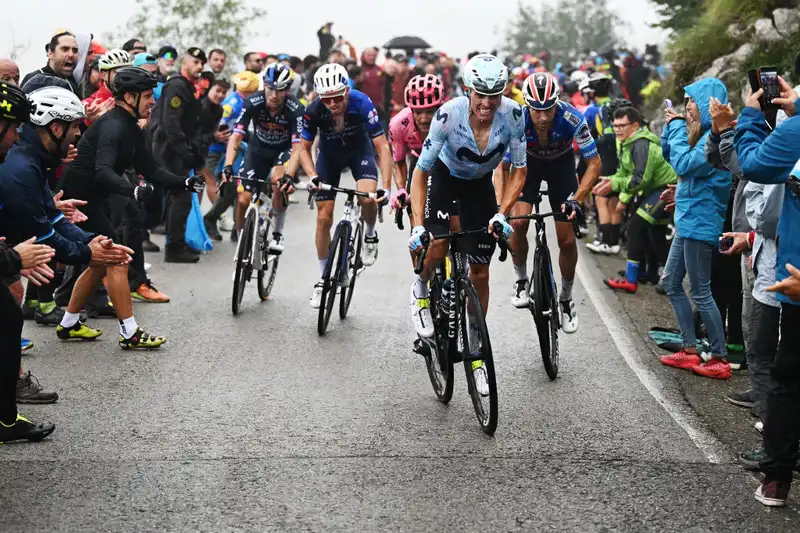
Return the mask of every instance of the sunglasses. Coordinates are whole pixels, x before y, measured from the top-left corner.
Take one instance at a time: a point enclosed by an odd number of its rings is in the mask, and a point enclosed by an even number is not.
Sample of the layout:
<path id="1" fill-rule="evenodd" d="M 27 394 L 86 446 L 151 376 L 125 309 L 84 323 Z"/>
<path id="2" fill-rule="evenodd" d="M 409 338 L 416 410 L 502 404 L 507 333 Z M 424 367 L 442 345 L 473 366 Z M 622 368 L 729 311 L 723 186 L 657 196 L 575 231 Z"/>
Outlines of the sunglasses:
<path id="1" fill-rule="evenodd" d="M 338 104 L 343 102 L 345 97 L 342 95 L 338 96 L 337 96 L 321 98 L 323 104 L 327 105 Z"/>

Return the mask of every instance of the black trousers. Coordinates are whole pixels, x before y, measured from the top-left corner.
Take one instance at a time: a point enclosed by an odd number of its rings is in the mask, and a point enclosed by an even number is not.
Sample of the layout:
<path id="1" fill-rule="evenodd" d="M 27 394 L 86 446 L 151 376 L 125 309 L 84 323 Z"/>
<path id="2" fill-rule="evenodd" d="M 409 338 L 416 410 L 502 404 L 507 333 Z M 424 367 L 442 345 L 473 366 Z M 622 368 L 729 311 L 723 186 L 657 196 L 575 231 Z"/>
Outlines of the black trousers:
<path id="1" fill-rule="evenodd" d="M 773 377 L 771 373 L 778 348 L 781 311 L 779 307 L 772 307 L 753 299 L 751 312 L 749 318 L 749 342 L 746 353 L 747 357 L 748 372 L 755 402 L 755 412 L 763 423 L 766 419 L 768 395 L 775 389 Z"/>
<path id="2" fill-rule="evenodd" d="M 19 375 L 21 360 L 21 336 L 23 325 L 23 314 L 20 306 L 5 284 L 0 283 L 0 314 L 3 318 L 0 322 L 0 421 L 7 425 L 14 423 L 17 417 L 16 400 L 16 386 Z"/>
<path id="3" fill-rule="evenodd" d="M 781 309 L 780 340 L 778 350 L 771 372 L 774 386 L 767 399 L 767 411 L 764 432 L 764 448 L 769 459 L 762 465 L 762 469 L 766 474 L 769 481 L 791 481 L 800 439 L 800 306 L 783 303 Z"/>
<path id="4" fill-rule="evenodd" d="M 628 250 L 628 259 L 643 264 L 647 264 L 648 272 L 657 274 L 659 265 L 665 265 L 669 250 L 666 239 L 666 226 L 651 224 L 635 212 L 630 218 L 627 228 Z"/>
<path id="5" fill-rule="evenodd" d="M 216 201 L 213 206 L 205 216 L 210 220 L 216 222 L 229 207 L 233 206 L 236 201 L 237 197 L 236 185 L 233 183 L 222 183 L 220 193 Z"/>
<path id="6" fill-rule="evenodd" d="M 711 278 L 711 291 L 721 315 L 723 325 L 726 325 L 727 343 L 744 345 L 742 323 L 742 293 L 741 270 L 741 256 L 731 256 L 715 253 L 713 258 Z"/>

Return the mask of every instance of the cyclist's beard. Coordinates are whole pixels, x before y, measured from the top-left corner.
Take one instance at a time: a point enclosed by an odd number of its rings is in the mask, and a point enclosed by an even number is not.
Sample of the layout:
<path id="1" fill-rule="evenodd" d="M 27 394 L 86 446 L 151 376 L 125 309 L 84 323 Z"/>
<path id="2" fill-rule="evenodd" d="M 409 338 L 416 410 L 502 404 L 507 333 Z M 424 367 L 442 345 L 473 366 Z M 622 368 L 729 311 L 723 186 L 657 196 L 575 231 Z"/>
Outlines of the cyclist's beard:
<path id="1" fill-rule="evenodd" d="M 702 135 L 702 124 L 698 121 L 693 121 L 689 120 L 686 125 L 688 138 L 688 142 L 691 148 L 694 148 L 699 141 Z"/>

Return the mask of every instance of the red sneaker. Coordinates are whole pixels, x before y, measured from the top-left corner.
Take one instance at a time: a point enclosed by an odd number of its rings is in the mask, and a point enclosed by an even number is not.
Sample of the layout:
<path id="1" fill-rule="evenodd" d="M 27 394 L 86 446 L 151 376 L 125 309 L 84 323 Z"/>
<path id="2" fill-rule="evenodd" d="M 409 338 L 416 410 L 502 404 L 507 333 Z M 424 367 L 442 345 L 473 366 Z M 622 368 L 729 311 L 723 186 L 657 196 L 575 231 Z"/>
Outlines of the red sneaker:
<path id="1" fill-rule="evenodd" d="M 630 283 L 627 279 L 623 278 L 617 279 L 607 279 L 603 281 L 609 288 L 617 290 L 621 290 L 633 294 L 637 292 L 638 284 L 634 283 Z"/>
<path id="2" fill-rule="evenodd" d="M 706 362 L 692 367 L 692 371 L 696 374 L 706 377 L 716 379 L 729 379 L 731 376 L 731 368 L 729 363 L 724 359 L 717 357 L 713 357 Z"/>
<path id="3" fill-rule="evenodd" d="M 702 359 L 697 353 L 689 353 L 682 349 L 682 350 L 674 354 L 661 356 L 659 359 L 665 365 L 681 369 L 691 370 L 696 366 L 702 364 Z"/>

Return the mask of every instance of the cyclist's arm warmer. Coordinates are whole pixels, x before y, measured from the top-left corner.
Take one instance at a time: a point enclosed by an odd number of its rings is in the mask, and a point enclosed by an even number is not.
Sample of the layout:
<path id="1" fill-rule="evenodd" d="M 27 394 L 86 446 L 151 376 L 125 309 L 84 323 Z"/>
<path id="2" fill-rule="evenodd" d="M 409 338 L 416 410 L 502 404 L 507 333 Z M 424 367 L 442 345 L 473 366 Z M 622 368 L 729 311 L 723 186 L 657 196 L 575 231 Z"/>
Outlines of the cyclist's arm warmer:
<path id="1" fill-rule="evenodd" d="M 510 127 L 509 149 L 510 159 L 513 167 L 518 168 L 525 168 L 527 165 L 527 140 L 525 132 L 525 123 L 524 114 L 519 104 L 513 103 L 520 111 L 519 115 L 513 112 L 508 116 L 511 122 Z"/>
<path id="2" fill-rule="evenodd" d="M 245 135 L 251 121 L 254 107 L 250 103 L 249 99 L 246 99 L 243 104 L 234 128 L 234 132 L 238 134 Z"/>
<path id="3" fill-rule="evenodd" d="M 107 192 L 133 198 L 134 188 L 130 181 L 116 173 L 114 167 L 119 157 L 119 145 L 123 142 L 130 142 L 130 139 L 123 139 L 123 133 L 119 123 L 115 121 L 105 121 L 103 125 L 103 130 L 98 136 L 98 141 L 95 159 L 95 179 L 98 185 Z"/>
<path id="4" fill-rule="evenodd" d="M 417 165 L 417 167 L 429 174 L 446 141 L 449 133 L 449 129 L 454 120 L 447 120 L 447 114 L 442 112 L 442 107 L 437 112 L 434 119 L 431 123 L 429 132 L 422 149 Z"/>
<path id="5" fill-rule="evenodd" d="M 579 124 L 575 129 L 574 134 L 574 138 L 578 145 L 580 150 L 580 152 L 584 159 L 590 159 L 599 155 L 596 144 L 589 127 L 585 119 L 582 119 Z"/>

